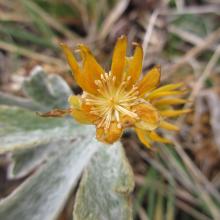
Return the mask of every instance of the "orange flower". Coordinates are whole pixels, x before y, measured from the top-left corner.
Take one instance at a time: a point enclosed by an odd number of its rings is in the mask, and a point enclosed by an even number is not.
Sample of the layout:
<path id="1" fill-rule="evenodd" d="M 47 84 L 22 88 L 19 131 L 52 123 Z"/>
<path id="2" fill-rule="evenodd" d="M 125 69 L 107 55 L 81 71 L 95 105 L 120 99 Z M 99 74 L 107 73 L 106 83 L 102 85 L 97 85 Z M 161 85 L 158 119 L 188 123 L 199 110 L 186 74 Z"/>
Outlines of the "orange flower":
<path id="1" fill-rule="evenodd" d="M 79 96 L 74 95 L 69 97 L 70 109 L 59 111 L 57 109 L 43 115 L 46 116 L 59 116 L 69 114 L 73 116 L 78 122 L 88 124 L 94 124 L 96 127 L 96 136 L 99 141 L 111 144 L 120 138 L 125 128 L 134 127 L 139 138 L 147 147 L 150 147 L 152 141 L 157 141 L 167 143 L 170 141 L 159 136 L 156 131 L 157 128 L 164 128 L 170 130 L 179 130 L 176 126 L 166 121 L 171 117 L 175 117 L 190 111 L 188 110 L 175 110 L 170 106 L 185 103 L 185 99 L 176 98 L 176 96 L 183 94 L 184 90 L 180 90 L 182 84 L 171 84 L 157 88 L 160 81 L 160 66 L 153 67 L 141 80 L 139 80 L 142 68 L 143 52 L 141 45 L 135 43 L 135 48 L 133 56 L 129 57 L 126 56 L 127 42 L 127 38 L 123 36 L 118 39 L 114 50 L 111 69 L 108 73 L 99 65 L 89 49 L 81 43 L 78 48 L 83 63 L 80 66 L 68 46 L 64 44 L 61 45 L 71 68 L 76 81 L 83 90 L 83 94 Z"/>

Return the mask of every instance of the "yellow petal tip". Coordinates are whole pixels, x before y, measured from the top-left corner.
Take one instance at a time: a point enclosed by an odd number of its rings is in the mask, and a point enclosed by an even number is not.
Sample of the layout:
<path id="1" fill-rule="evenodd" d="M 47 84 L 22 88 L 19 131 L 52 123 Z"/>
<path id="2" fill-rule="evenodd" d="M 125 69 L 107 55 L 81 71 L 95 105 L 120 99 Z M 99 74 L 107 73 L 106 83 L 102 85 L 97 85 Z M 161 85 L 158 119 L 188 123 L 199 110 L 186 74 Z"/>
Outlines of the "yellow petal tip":
<path id="1" fill-rule="evenodd" d="M 118 38 L 119 40 L 123 39 L 127 39 L 128 38 L 124 35 L 122 35 Z"/>
<path id="2" fill-rule="evenodd" d="M 136 47 L 137 46 L 142 46 L 137 42 L 132 42 L 132 45 Z"/>
<path id="3" fill-rule="evenodd" d="M 69 47 L 66 43 L 62 42 L 60 42 L 59 45 L 62 49 L 69 49 Z"/>

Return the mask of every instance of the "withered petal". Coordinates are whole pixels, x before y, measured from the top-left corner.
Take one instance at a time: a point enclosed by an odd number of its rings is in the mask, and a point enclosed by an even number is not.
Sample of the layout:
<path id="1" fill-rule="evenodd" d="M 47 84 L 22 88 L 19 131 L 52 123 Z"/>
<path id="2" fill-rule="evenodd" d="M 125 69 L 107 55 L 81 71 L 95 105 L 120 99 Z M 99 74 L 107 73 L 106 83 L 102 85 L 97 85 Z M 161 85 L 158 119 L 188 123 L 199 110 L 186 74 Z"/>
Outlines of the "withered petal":
<path id="1" fill-rule="evenodd" d="M 106 130 L 102 127 L 96 129 L 96 135 L 97 141 L 98 139 L 101 143 L 102 142 L 106 143 L 111 144 L 118 140 L 118 138 L 119 140 L 122 134 L 122 128 L 120 128 L 118 127 L 116 122 L 112 122 L 110 125 L 109 129 L 107 130 Z"/>
<path id="2" fill-rule="evenodd" d="M 133 107 L 133 108 L 135 112 L 138 116 L 140 120 L 138 120 L 135 124 L 136 127 L 147 130 L 153 130 L 158 127 L 160 119 L 160 117 L 159 113 L 156 108 L 155 108 L 150 104 L 146 103 L 142 103 Z"/>

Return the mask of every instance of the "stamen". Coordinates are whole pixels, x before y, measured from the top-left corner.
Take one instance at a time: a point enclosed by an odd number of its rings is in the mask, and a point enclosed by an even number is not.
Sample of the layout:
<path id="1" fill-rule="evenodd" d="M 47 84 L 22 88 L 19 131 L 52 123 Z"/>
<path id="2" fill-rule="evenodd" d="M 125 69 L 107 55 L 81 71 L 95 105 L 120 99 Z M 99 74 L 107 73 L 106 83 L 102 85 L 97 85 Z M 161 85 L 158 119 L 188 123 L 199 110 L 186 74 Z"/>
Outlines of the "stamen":
<path id="1" fill-rule="evenodd" d="M 106 121 L 104 129 L 106 129 L 107 130 L 110 126 L 111 121 L 112 117 L 112 107 L 108 112 L 106 117 Z"/>
<path id="2" fill-rule="evenodd" d="M 135 118 L 139 117 L 138 116 L 137 114 L 124 108 L 119 105 L 116 105 L 115 108 L 122 113 L 132 117 Z"/>
<path id="3" fill-rule="evenodd" d="M 124 74 L 125 79 L 121 82 L 119 86 L 116 87 L 116 76 L 113 75 L 111 71 L 108 73 L 102 73 L 100 79 L 95 80 L 94 82 L 97 87 L 98 95 L 94 95 L 89 93 L 83 93 L 83 102 L 87 104 L 91 105 L 91 110 L 88 112 L 91 114 L 96 115 L 97 118 L 94 123 L 96 124 L 98 128 L 103 127 L 106 132 L 110 127 L 112 121 L 117 121 L 117 128 L 122 128 L 121 119 L 122 115 L 127 115 L 133 118 L 138 119 L 138 115 L 133 111 L 135 110 L 130 110 L 132 106 L 137 105 L 140 101 L 138 98 L 138 93 L 137 86 L 133 86 L 128 92 L 126 88 L 127 83 L 131 80 L 131 76 L 127 76 Z"/>
<path id="4" fill-rule="evenodd" d="M 101 78 L 104 82 L 105 80 L 104 74 L 101 74 Z"/>
<path id="5" fill-rule="evenodd" d="M 138 98 L 137 97 L 137 96 L 132 97 L 131 95 L 131 97 L 124 99 L 120 100 L 119 103 L 128 102 L 132 101 Z"/>
<path id="6" fill-rule="evenodd" d="M 109 78 L 109 77 L 108 73 L 105 72 L 104 75 L 107 81 Z"/>
<path id="7" fill-rule="evenodd" d="M 115 95 L 118 99 L 118 96 L 125 85 L 127 83 L 124 81 L 120 84 L 119 88 L 118 88 L 116 93 Z"/>
<path id="8" fill-rule="evenodd" d="M 99 87 L 103 86 L 102 85 L 102 84 L 100 80 L 95 80 L 94 83 Z"/>
<path id="9" fill-rule="evenodd" d="M 120 130 L 122 127 L 123 126 L 119 123 L 118 122 L 117 126 Z"/>
<path id="10" fill-rule="evenodd" d="M 106 90 L 97 89 L 97 90 L 102 96 L 106 98 L 108 95 L 106 94 Z"/>
<path id="11" fill-rule="evenodd" d="M 116 109 L 114 113 L 115 113 L 115 118 L 118 123 L 120 121 L 120 118 L 119 113 Z"/>
<path id="12" fill-rule="evenodd" d="M 101 128 L 103 123 L 105 120 L 104 116 L 99 123 L 98 121 L 97 127 L 100 128 Z"/>
<path id="13" fill-rule="evenodd" d="M 105 101 L 103 100 L 98 100 L 97 98 L 97 100 L 86 98 L 85 101 L 90 103 L 91 105 L 91 103 L 101 105 L 105 103 Z"/>

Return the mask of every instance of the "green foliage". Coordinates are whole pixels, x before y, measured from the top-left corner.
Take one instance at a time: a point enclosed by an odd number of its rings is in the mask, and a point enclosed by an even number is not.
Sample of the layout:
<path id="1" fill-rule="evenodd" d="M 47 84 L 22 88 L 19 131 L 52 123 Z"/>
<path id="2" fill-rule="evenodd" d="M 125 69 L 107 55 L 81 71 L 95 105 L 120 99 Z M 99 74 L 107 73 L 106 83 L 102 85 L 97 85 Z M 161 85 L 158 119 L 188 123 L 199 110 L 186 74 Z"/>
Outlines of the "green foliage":
<path id="1" fill-rule="evenodd" d="M 209 33 L 215 30 L 216 26 L 214 20 L 215 19 L 213 16 L 209 16 L 205 17 L 202 15 L 193 14 L 190 14 L 186 15 L 182 15 L 176 18 L 172 23 L 178 27 L 181 27 L 182 29 L 190 32 L 196 34 L 196 36 L 204 37 Z"/>
<path id="2" fill-rule="evenodd" d="M 60 1 L 61 2 L 56 1 L 52 1 L 36 0 L 35 2 L 42 8 L 47 11 L 50 15 L 57 17 L 62 16 L 71 16 L 72 18 L 76 18 L 80 15 L 74 7 L 70 7 L 70 3 L 69 5 L 68 2 L 64 2 Z"/>
<path id="3" fill-rule="evenodd" d="M 22 42 L 26 44 L 28 43 L 32 43 L 39 46 L 43 47 L 47 47 L 53 49 L 57 49 L 57 48 L 51 41 L 46 38 L 45 39 L 38 36 L 36 35 L 38 34 L 33 34 L 23 28 L 21 28 L 17 27 L 15 32 L 15 30 L 14 25 L 6 23 L 4 23 L 0 25 L 0 33 L 6 35 L 5 40 L 8 41 L 7 38 L 12 38 L 20 42 Z"/>
<path id="4" fill-rule="evenodd" d="M 150 166 L 141 186 L 138 191 L 134 210 L 135 217 L 136 216 L 140 206 L 144 204 L 145 215 L 151 220 L 159 220 L 163 219 L 168 220 L 173 220 L 181 216 L 181 219 L 206 220 L 219 219 L 220 216 L 219 207 L 220 196 L 218 191 L 213 186 L 194 165 L 190 159 L 177 143 L 175 146 L 159 145 L 157 157 L 151 158 L 146 156 L 146 160 L 149 162 Z M 184 210 L 179 213 L 179 209 Z"/>

